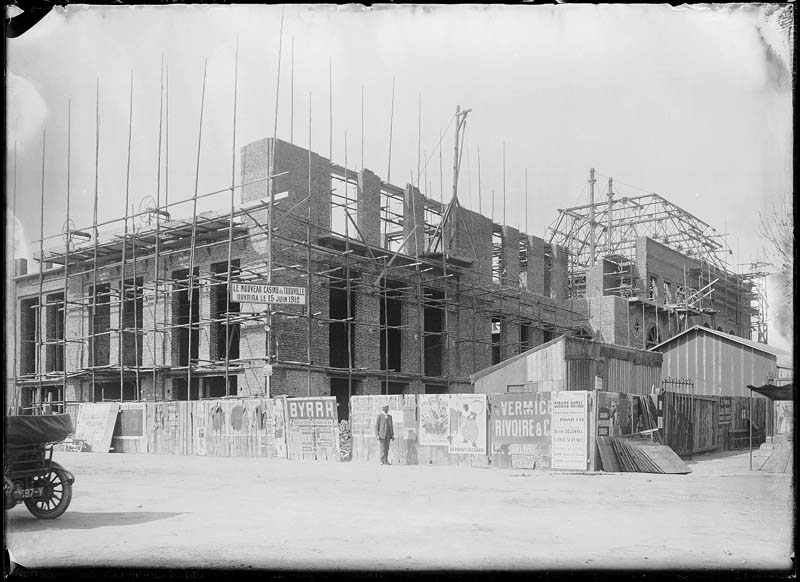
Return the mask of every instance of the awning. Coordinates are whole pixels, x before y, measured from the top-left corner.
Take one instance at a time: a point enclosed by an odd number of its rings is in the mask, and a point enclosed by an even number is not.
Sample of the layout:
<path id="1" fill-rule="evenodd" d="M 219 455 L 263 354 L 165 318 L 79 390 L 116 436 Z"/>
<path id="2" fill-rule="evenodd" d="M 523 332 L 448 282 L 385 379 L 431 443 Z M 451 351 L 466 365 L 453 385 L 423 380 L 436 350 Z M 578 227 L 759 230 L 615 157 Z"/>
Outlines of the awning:
<path id="1" fill-rule="evenodd" d="M 746 386 L 751 390 L 767 397 L 775 401 L 792 401 L 795 399 L 793 382 L 788 384 L 778 386 L 770 384 L 766 384 L 759 387 L 755 387 L 750 385 Z"/>

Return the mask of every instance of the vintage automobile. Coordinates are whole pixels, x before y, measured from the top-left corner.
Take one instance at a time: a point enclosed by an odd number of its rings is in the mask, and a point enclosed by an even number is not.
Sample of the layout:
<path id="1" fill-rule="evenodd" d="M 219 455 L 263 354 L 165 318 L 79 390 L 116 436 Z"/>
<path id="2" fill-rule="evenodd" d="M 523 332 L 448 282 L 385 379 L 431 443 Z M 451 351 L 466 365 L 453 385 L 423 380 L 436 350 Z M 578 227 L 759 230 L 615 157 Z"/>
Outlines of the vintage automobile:
<path id="1" fill-rule="evenodd" d="M 20 503 L 24 503 L 31 514 L 40 519 L 55 519 L 63 514 L 71 502 L 74 477 L 71 473 L 52 460 L 53 444 L 64 440 L 74 431 L 70 415 L 62 414 L 54 415 L 23 415 L 6 417 L 5 426 L 6 431 L 4 463 L 4 506 L 7 511 Z"/>

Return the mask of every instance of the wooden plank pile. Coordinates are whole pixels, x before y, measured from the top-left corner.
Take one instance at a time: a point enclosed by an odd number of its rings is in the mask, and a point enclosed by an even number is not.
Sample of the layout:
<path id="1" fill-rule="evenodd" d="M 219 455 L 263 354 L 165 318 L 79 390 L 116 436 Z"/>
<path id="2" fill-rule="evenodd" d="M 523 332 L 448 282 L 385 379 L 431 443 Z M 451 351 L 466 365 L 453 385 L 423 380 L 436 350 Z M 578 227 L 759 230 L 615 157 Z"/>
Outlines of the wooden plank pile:
<path id="1" fill-rule="evenodd" d="M 686 474 L 692 471 L 670 447 L 641 437 L 598 437 L 597 442 L 604 471 L 615 472 L 635 472 L 665 474 Z"/>
<path id="2" fill-rule="evenodd" d="M 603 470 L 607 472 L 621 472 L 616 453 L 611 442 L 612 437 L 604 436 L 597 436 L 597 443 L 601 459 Z"/>

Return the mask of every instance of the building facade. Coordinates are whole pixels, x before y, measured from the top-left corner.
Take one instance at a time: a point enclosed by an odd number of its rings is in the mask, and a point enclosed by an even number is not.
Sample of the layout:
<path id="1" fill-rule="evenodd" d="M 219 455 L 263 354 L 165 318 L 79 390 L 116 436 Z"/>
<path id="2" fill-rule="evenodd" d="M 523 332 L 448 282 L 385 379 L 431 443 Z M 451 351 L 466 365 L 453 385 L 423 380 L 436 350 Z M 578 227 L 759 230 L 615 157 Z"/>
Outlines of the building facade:
<path id="1" fill-rule="evenodd" d="M 402 188 L 385 182 L 368 169 L 354 172 L 293 144 L 265 139 L 242 148 L 242 186 L 218 195 L 220 212 L 195 213 L 187 219 L 172 219 L 167 209 L 154 207 L 115 226 L 117 231 L 83 228 L 94 240 L 47 250 L 34 272 L 19 264 L 15 282 L 13 333 L 15 365 L 8 373 L 16 406 L 26 408 L 46 402 L 72 401 L 189 399 L 257 395 L 335 395 L 345 407 L 350 395 L 472 391 L 468 375 L 563 334 L 591 336 L 586 302 L 567 298 L 567 249 L 515 230 L 455 204 L 444 205 L 426 197 L 410 184 Z M 235 303 L 230 292 L 235 283 L 274 284 L 305 294 L 304 304 Z M 270 183 L 277 202 L 269 218 Z"/>
<path id="2" fill-rule="evenodd" d="M 564 335 L 646 350 L 697 323 L 749 338 L 753 293 L 747 282 L 687 247 L 684 253 L 651 232 L 588 241 L 559 226 L 548 240 L 524 233 L 460 206 L 455 198 L 448 205 L 428 198 L 413 185 L 393 186 L 368 169 L 349 170 L 311 151 L 280 140 L 264 139 L 241 148 L 241 183 L 234 188 L 202 196 L 218 210 L 198 213 L 198 197 L 187 200 L 186 218 L 172 218 L 176 204 L 153 206 L 109 224 L 85 226 L 45 252 L 28 274 L 25 261 L 17 261 L 6 334 L 14 338 L 6 368 L 7 397 L 13 408 L 29 408 L 46 402 L 124 400 L 184 400 L 253 395 L 336 395 L 344 417 L 350 395 L 473 391 L 470 375 Z M 292 304 L 237 303 L 231 292 L 240 283 L 284 286 L 305 300 Z M 639 223 L 615 216 L 615 233 Z M 78 243 L 78 232 L 91 235 L 91 240 Z M 270 193 L 275 197 L 270 218 Z"/>

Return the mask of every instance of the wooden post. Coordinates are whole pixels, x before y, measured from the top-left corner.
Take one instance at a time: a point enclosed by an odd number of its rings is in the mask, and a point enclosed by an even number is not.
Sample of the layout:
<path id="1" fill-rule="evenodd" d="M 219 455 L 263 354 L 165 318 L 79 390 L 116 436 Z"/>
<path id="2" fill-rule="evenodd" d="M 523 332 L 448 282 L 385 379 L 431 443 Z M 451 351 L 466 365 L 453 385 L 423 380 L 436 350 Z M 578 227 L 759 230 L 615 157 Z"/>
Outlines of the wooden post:
<path id="1" fill-rule="evenodd" d="M 749 468 L 752 472 L 753 457 L 752 459 L 753 448 L 752 443 L 753 434 L 752 419 L 753 401 L 752 390 L 751 392 L 749 402 L 749 413 L 748 417 L 749 431 Z"/>
<path id="2" fill-rule="evenodd" d="M 274 180 L 274 169 L 275 151 L 277 147 L 277 131 L 280 79 L 280 72 L 282 45 L 282 36 L 284 16 L 284 8 L 282 8 L 279 38 L 279 47 L 277 71 L 275 112 L 274 122 L 273 141 L 270 153 L 270 158 L 267 168 L 269 199 L 267 232 L 268 240 L 268 265 L 267 280 L 268 284 L 272 285 L 273 263 L 272 249 L 273 245 L 273 220 L 275 185 Z M 266 355 L 268 370 L 272 362 L 271 350 L 272 316 L 271 304 L 268 304 L 267 312 L 266 345 Z M 265 393 L 268 398 L 271 394 L 271 372 L 265 375 Z"/>
<path id="3" fill-rule="evenodd" d="M 595 266 L 595 235 L 594 231 L 595 225 L 595 210 L 594 187 L 596 181 L 595 178 L 595 169 L 591 167 L 590 172 L 589 187 L 590 185 L 590 206 L 589 210 L 590 214 L 589 216 L 590 228 L 589 232 L 590 238 L 590 266 Z"/>
<path id="4" fill-rule="evenodd" d="M 613 201 L 613 178 L 609 177 L 608 184 L 608 204 L 607 227 L 607 247 L 606 254 L 612 254 L 612 233 L 613 219 L 612 215 Z"/>

